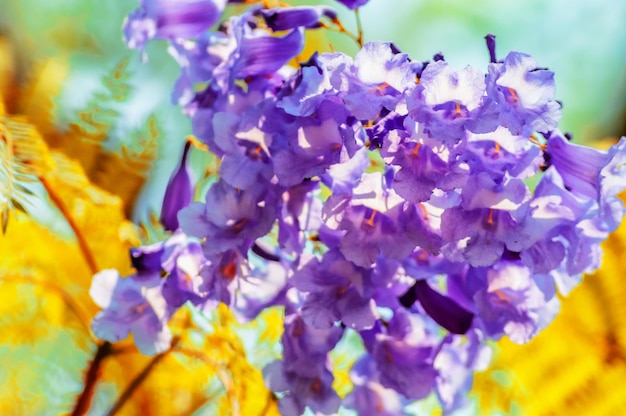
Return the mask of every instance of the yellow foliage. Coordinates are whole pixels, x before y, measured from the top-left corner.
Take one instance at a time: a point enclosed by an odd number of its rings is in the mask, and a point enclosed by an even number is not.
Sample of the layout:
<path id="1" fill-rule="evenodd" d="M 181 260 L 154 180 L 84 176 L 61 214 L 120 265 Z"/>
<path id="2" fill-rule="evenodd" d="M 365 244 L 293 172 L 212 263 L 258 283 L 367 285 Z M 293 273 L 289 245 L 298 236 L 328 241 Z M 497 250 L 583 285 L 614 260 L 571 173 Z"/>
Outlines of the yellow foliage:
<path id="1" fill-rule="evenodd" d="M 626 245 L 626 223 L 603 244 L 604 252 L 602 268 L 593 275 L 584 277 L 582 284 L 569 296 L 562 301 L 562 310 L 553 323 L 527 345 L 516 345 L 507 340 L 503 340 L 497 344 L 497 354 L 490 369 L 475 378 L 474 392 L 484 413 L 499 409 L 509 414 L 516 409 L 523 415 L 622 415 L 626 407 L 626 390 L 622 382 L 626 376 L 626 311 L 623 306 L 626 299 L 626 265 L 622 258 Z"/>
<path id="2" fill-rule="evenodd" d="M 160 130 L 155 117 L 150 118 L 144 131 L 137 132 L 129 143 L 121 146 L 119 154 L 102 149 L 118 115 L 113 103 L 127 99 L 129 91 L 127 59 L 123 59 L 112 72 L 103 79 L 104 93 L 97 93 L 66 134 L 56 130 L 53 118 L 53 97 L 59 92 L 68 70 L 65 59 L 57 58 L 45 60 L 36 68 L 24 88 L 16 89 L 9 45 L 0 36 L 0 198 L 0 224 L 7 233 L 0 238 L 0 374 L 0 415 L 65 413 L 72 410 L 83 388 L 87 369 L 103 342 L 93 338 L 89 326 L 98 309 L 88 294 L 93 272 L 113 267 L 123 275 L 133 273 L 128 253 L 130 247 L 139 245 L 138 229 L 126 219 L 155 157 Z M 183 308 L 171 319 L 175 340 L 170 350 L 155 357 L 146 357 L 139 353 L 130 339 L 115 344 L 111 353 L 103 359 L 91 405 L 92 412 L 105 412 L 128 391 L 131 398 L 120 405 L 118 415 L 186 415 L 201 409 L 211 409 L 221 415 L 278 415 L 276 399 L 264 386 L 261 372 L 248 361 L 242 338 L 235 330 L 255 330 L 262 335 L 257 345 L 270 356 L 282 334 L 282 311 L 270 311 L 248 326 L 240 326 L 223 305 L 209 322 L 210 332 L 195 325 L 189 309 Z M 74 237 L 62 237 L 15 208 L 20 208 L 25 200 L 44 206 L 48 202 L 74 233 Z M 48 194 L 49 202 L 41 195 L 34 195 L 28 186 L 38 182 Z M 19 110 L 23 116 L 8 114 Z"/>
<path id="3" fill-rule="evenodd" d="M 35 128 L 21 119 L 5 118 L 20 161 L 33 160 L 31 174 L 43 183 L 52 201 L 78 237 L 74 240 L 61 238 L 22 213 L 15 213 L 6 235 L 0 241 L 0 287 L 0 365 L 4 368 L 27 367 L 32 358 L 38 359 L 40 371 L 9 371 L 0 381 L 0 414 L 39 414 L 50 406 L 51 374 L 55 371 L 76 382 L 79 390 L 63 399 L 64 406 L 72 406 L 82 388 L 80 383 L 94 346 L 90 338 L 89 324 L 97 309 L 88 295 L 93 270 L 116 267 L 122 275 L 132 273 L 128 253 L 130 247 L 139 244 L 136 229 L 125 219 L 122 200 L 92 184 L 80 163 L 57 151 L 49 150 Z M 242 339 L 234 330 L 239 324 L 223 305 L 217 311 L 212 330 L 207 334 L 194 326 L 187 309 L 182 309 L 173 319 L 173 330 L 179 342 L 171 351 L 153 358 L 140 355 L 130 340 L 115 344 L 116 352 L 105 359 L 99 384 L 101 392 L 109 391 L 108 408 L 137 377 L 144 377 L 130 400 L 122 405 L 118 414 L 127 415 L 145 414 L 154 415 L 189 414 L 205 405 L 215 409 L 221 414 L 246 415 L 277 414 L 276 401 L 264 385 L 261 372 L 247 361 Z M 282 314 L 275 312 L 268 315 L 267 326 L 263 332 L 264 343 L 279 342 Z M 59 349 L 73 353 L 75 358 L 53 365 Z M 48 386 L 37 394 L 31 394 L 32 383 Z M 39 159 L 23 157 L 30 152 L 36 153 Z M 200 334 L 201 342 L 192 342 L 194 334 Z M 32 141 L 28 146 L 17 141 Z M 146 368 L 151 369 L 147 375 L 142 375 Z"/>

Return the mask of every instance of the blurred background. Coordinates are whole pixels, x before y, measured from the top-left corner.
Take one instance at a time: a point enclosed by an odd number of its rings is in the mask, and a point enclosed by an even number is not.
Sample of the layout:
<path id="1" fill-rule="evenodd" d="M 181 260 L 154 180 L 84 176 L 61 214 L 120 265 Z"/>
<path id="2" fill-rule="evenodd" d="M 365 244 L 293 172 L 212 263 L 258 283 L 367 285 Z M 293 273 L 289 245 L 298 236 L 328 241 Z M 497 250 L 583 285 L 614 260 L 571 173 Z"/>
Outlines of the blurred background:
<path id="1" fill-rule="evenodd" d="M 625 134 L 626 82 L 626 27 L 622 24 L 626 11 L 626 3 L 606 0 L 555 1 L 477 0 L 470 2 L 458 0 L 372 0 L 360 12 L 366 40 L 391 40 L 417 60 L 427 60 L 440 51 L 456 69 L 470 65 L 487 69 L 488 55 L 484 40 L 488 32 L 497 35 L 497 55 L 502 58 L 510 51 L 525 52 L 535 57 L 539 66 L 548 68 L 556 73 L 557 97 L 563 104 L 562 130 L 573 133 L 575 141 L 586 143 Z M 147 48 L 148 61 L 144 63 L 138 51 L 128 50 L 122 40 L 121 27 L 125 15 L 138 6 L 136 1 L 65 0 L 52 2 L 41 0 L 3 0 L 0 4 L 0 32 L 4 37 L 12 63 L 7 62 L 5 53 L 1 67 L 6 71 L 13 70 L 19 85 L 25 85 L 44 60 L 53 67 L 47 76 L 60 83 L 53 110 L 56 125 L 62 129 L 72 122 L 102 88 L 102 78 L 111 73 L 120 60 L 127 59 L 130 90 L 127 99 L 114 105 L 119 113 L 107 140 L 108 146 L 113 149 L 144 126 L 150 114 L 155 116 L 163 133 L 159 145 L 159 155 L 134 213 L 136 219 L 143 217 L 148 209 L 158 209 L 163 190 L 152 185 L 162 183 L 170 174 L 182 149 L 182 138 L 190 132 L 189 123 L 170 102 L 169 95 L 179 70 L 168 54 L 166 41 L 152 41 Z M 353 53 L 357 50 L 353 41 L 337 32 L 315 37 L 324 50 L 331 43 L 335 49 Z M 345 26 L 354 29 L 354 15 L 341 5 L 328 0 L 315 2 L 298 0 L 291 4 L 326 4 L 336 7 Z"/>
<path id="2" fill-rule="evenodd" d="M 8 114 L 25 114 L 52 147 L 63 148 L 65 153 L 82 161 L 89 179 L 123 199 L 122 209 L 128 219 L 147 221 L 150 211 L 158 213 L 166 181 L 180 158 L 184 137 L 191 132 L 189 120 L 170 101 L 169 95 L 179 70 L 163 41 L 152 41 L 146 49 L 148 60 L 144 63 L 139 52 L 127 49 L 122 39 L 123 18 L 139 5 L 137 1 L 57 0 L 0 0 L 0 89 Z M 428 60 L 439 51 L 458 70 L 468 64 L 486 69 L 489 58 L 483 37 L 488 33 L 496 34 L 499 59 L 512 50 L 531 54 L 540 66 L 556 72 L 557 99 L 563 102 L 562 130 L 573 134 L 575 142 L 604 147 L 626 133 L 626 15 L 626 2 L 603 0 L 553 1 L 535 0 L 372 0 L 360 10 L 365 40 L 390 40 L 417 60 Z M 620 258 L 624 244 L 619 234 L 608 244 L 607 266 L 564 301 L 564 312 L 553 325 L 528 346 L 520 347 L 500 342 L 492 369 L 477 377 L 473 413 L 546 414 L 600 414 L 626 408 L 626 390 L 620 390 L 615 381 L 626 375 L 626 356 L 620 305 L 626 301 Z M 43 385 L 51 409 L 63 408 L 63 400 L 80 389 L 81 370 L 87 355 L 66 353 L 64 374 L 77 373 L 76 378 Z M 354 42 L 337 32 L 314 35 L 321 48 L 356 53 Z M 71 234 L 57 213 L 38 205 L 31 213 L 38 221 L 61 236 Z M 0 318 L 0 362 L 5 363 L 18 354 L 29 355 L 33 349 L 8 349 L 3 329 L 11 319 Z M 323 1 L 340 11 L 340 18 L 348 28 L 355 29 L 355 16 L 338 3 Z M 199 176 L 207 158 L 197 152 L 192 159 Z M 75 145 L 75 140 L 97 143 L 100 150 Z M 24 381 L 12 388 L 22 392 L 35 386 Z M 45 344 L 38 347 L 40 357 L 51 356 Z M 49 373 L 61 370 L 41 364 Z M 4 247 L 18 247 L 4 239 Z M 8 381 L 7 376 L 0 375 L 0 383 Z M 312 4 L 302 0 L 291 4 Z"/>

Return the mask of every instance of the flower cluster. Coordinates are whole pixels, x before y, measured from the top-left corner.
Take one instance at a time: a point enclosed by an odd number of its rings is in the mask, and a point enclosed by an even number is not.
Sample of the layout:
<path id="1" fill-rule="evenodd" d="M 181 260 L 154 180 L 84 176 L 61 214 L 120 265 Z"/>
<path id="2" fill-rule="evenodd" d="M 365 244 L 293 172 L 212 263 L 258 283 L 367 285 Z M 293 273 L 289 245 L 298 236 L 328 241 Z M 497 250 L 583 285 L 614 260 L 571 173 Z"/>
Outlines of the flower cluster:
<path id="1" fill-rule="evenodd" d="M 288 64 L 300 58 L 306 30 L 340 24 L 334 11 L 326 7 L 251 8 L 221 24 L 217 32 L 207 32 L 225 6 L 223 1 L 153 2 L 131 15 L 125 27 L 129 46 L 141 46 L 150 36 L 167 38 L 181 71 L 172 96 L 190 117 L 195 135 L 221 159 L 219 179 L 211 185 L 203 202 L 189 202 L 190 175 L 184 174 L 186 157 L 168 185 L 161 221 L 171 230 L 180 227 L 168 241 L 136 249 L 132 254 L 137 273 L 122 280 L 113 270 L 95 276 L 91 295 L 104 309 L 94 321 L 94 332 L 112 342 L 133 332 L 139 349 L 148 354 L 162 351 L 170 341 L 166 320 L 186 301 L 204 310 L 224 301 L 244 320 L 254 318 L 262 309 L 279 304 L 285 308 L 283 358 L 264 369 L 267 385 L 276 392 L 283 415 L 300 415 L 307 406 L 317 414 L 334 414 L 342 404 L 363 414 L 402 414 L 404 404 L 436 393 L 446 413 L 461 406 L 475 370 L 484 367 L 490 358 L 484 341 L 507 336 L 516 343 L 526 343 L 552 320 L 560 308 L 556 290 L 565 294 L 578 283 L 582 275 L 599 267 L 600 244 L 620 223 L 625 212 L 618 195 L 625 187 L 626 139 L 606 152 L 576 145 L 558 130 L 561 104 L 555 99 L 554 74 L 523 53 L 513 52 L 498 60 L 492 35 L 486 38 L 491 58 L 485 73 L 471 66 L 455 71 L 440 54 L 431 61 L 416 61 L 389 42 L 367 42 L 354 58 L 341 53 L 315 53 L 296 68 Z M 365 350 L 352 369 L 353 391 L 342 400 L 334 390 L 329 353 L 348 330 L 359 334 Z M 354 9 L 366 2 L 341 2 Z"/>

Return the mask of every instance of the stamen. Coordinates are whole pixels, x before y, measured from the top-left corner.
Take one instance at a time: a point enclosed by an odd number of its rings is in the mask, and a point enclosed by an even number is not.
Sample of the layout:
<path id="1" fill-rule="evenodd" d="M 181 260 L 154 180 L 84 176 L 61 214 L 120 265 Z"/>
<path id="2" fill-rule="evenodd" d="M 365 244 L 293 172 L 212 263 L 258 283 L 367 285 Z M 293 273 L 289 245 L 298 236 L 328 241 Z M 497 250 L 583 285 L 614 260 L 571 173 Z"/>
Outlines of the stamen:
<path id="1" fill-rule="evenodd" d="M 330 145 L 331 152 L 332 151 L 334 152 L 340 150 L 342 148 L 342 144 L 340 143 L 334 143 Z"/>
<path id="2" fill-rule="evenodd" d="M 514 102 L 517 103 L 519 100 L 519 98 L 515 89 L 508 87 L 507 88 L 508 90 L 511 95 Z"/>
<path id="3" fill-rule="evenodd" d="M 420 209 L 422 214 L 424 217 L 424 219 L 428 219 L 428 213 L 423 203 L 419 203 L 418 205 Z"/>
<path id="4" fill-rule="evenodd" d="M 310 390 L 315 393 L 320 393 L 322 387 L 320 379 L 316 377 L 313 381 L 310 387 Z"/>
<path id="5" fill-rule="evenodd" d="M 494 222 L 493 215 L 494 210 L 490 208 L 487 220 L 487 224 L 488 226 L 492 226 Z"/>
<path id="6" fill-rule="evenodd" d="M 460 117 L 461 115 L 461 106 L 460 102 L 456 102 L 455 105 L 455 117 Z"/>
<path id="7" fill-rule="evenodd" d="M 419 150 L 422 144 L 421 143 L 417 143 L 412 152 L 412 156 L 417 158 Z"/>
<path id="8" fill-rule="evenodd" d="M 508 302 L 508 299 L 506 295 L 500 290 L 496 290 L 492 293 L 495 293 L 500 300 Z"/>
<path id="9" fill-rule="evenodd" d="M 238 233 L 242 231 L 245 226 L 249 221 L 249 219 L 248 218 L 244 218 L 239 220 L 231 227 Z"/>
<path id="10" fill-rule="evenodd" d="M 260 155 L 262 150 L 262 146 L 260 145 L 259 145 L 253 150 L 252 151 L 250 155 L 252 158 L 257 159 Z"/>
<path id="11" fill-rule="evenodd" d="M 231 280 L 235 277 L 237 272 L 237 268 L 235 263 L 234 260 L 232 260 L 224 266 L 221 267 L 219 271 L 227 280 Z"/>
<path id="12" fill-rule="evenodd" d="M 296 319 L 293 326 L 292 335 L 293 337 L 297 337 L 301 336 L 304 332 L 304 328 L 302 319 Z"/>
<path id="13" fill-rule="evenodd" d="M 139 305 L 133 309 L 134 312 L 138 314 L 144 313 L 142 312 L 149 306 L 148 302 L 147 302 L 140 305 Z"/>
<path id="14" fill-rule="evenodd" d="M 384 344 L 383 347 L 384 351 L 384 355 L 387 362 L 391 363 L 394 362 L 394 359 L 392 354 L 391 353 L 387 344 Z"/>
<path id="15" fill-rule="evenodd" d="M 366 223 L 368 226 L 373 227 L 374 225 L 374 219 L 377 213 L 377 211 L 376 210 L 372 210 L 372 212 L 369 218 Z"/>

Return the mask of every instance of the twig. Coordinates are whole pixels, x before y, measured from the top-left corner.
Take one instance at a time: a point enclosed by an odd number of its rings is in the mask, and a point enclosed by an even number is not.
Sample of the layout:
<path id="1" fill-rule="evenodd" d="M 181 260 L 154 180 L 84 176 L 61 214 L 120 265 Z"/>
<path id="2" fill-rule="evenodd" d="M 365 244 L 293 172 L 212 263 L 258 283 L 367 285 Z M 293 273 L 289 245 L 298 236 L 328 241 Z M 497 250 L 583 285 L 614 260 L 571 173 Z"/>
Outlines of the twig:
<path id="1" fill-rule="evenodd" d="M 62 298 L 64 302 L 73 313 L 85 329 L 92 340 L 97 341 L 97 339 L 93 334 L 89 325 L 88 320 L 80 306 L 73 299 L 62 287 L 53 282 L 46 281 L 42 281 L 26 276 L 6 276 L 4 277 L 0 277 L 0 282 L 26 283 L 42 287 L 54 291 Z"/>
<path id="2" fill-rule="evenodd" d="M 356 40 L 360 47 L 363 47 L 363 32 L 362 23 L 360 18 L 359 9 L 357 9 L 359 8 L 355 9 L 355 14 L 357 27 L 357 31 L 358 35 Z"/>
<path id="3" fill-rule="evenodd" d="M 232 416 L 239 416 L 240 414 L 236 396 L 234 390 L 232 381 L 227 372 L 205 354 L 199 351 L 182 347 L 177 347 L 175 350 L 185 355 L 201 360 L 211 368 L 215 373 L 224 387 L 225 391 L 230 403 L 232 411 Z"/>
<path id="4" fill-rule="evenodd" d="M 93 360 L 85 376 L 84 388 L 77 400 L 74 409 L 71 414 L 73 416 L 83 416 L 88 412 L 95 391 L 95 387 L 100 375 L 102 360 L 112 353 L 112 345 L 106 341 L 99 345 Z"/>
<path id="5" fill-rule="evenodd" d="M 59 195 L 56 192 L 44 176 L 40 176 L 39 179 L 46 190 L 50 198 L 54 204 L 62 214 L 72 229 L 75 235 L 84 258 L 89 267 L 92 274 L 98 273 L 99 269 L 92 253 L 83 234 Z"/>
<path id="6" fill-rule="evenodd" d="M 112 416 L 116 414 L 130 398 L 135 391 L 148 376 L 158 363 L 164 359 L 168 354 L 172 352 L 179 340 L 179 338 L 174 338 L 170 348 L 166 351 L 155 356 L 147 365 L 132 381 L 123 392 L 106 414 L 106 416 Z"/>
<path id="7" fill-rule="evenodd" d="M 271 406 L 276 400 L 276 396 L 270 391 L 268 395 L 268 398 L 264 407 L 260 413 L 259 412 L 259 416 L 264 416 L 268 414 L 271 408 Z"/>

